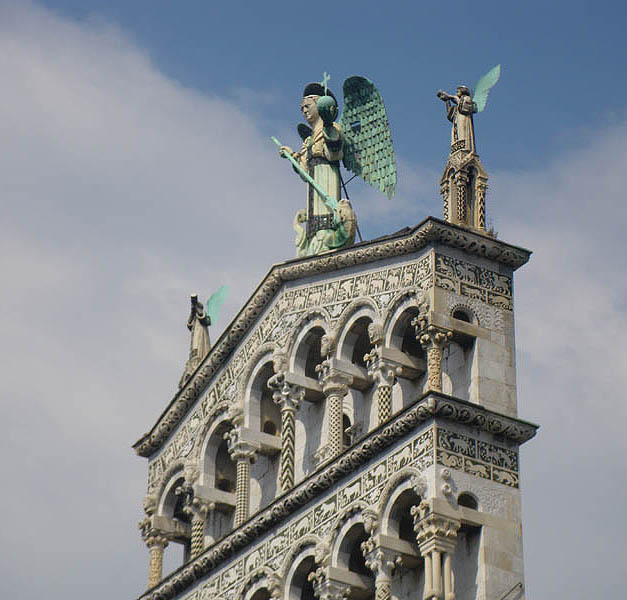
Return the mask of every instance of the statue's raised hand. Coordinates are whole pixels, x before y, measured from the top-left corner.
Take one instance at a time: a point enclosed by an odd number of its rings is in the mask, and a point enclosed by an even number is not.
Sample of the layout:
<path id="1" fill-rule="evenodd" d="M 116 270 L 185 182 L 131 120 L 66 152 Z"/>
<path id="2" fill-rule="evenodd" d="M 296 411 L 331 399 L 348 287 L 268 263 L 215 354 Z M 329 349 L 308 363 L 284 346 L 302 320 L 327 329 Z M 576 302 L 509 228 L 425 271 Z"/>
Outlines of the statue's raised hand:
<path id="1" fill-rule="evenodd" d="M 317 101 L 317 107 L 319 115 L 323 121 L 324 127 L 329 127 L 336 119 L 338 112 L 338 107 L 336 101 L 330 96 L 326 95 L 324 96 L 320 96 Z"/>

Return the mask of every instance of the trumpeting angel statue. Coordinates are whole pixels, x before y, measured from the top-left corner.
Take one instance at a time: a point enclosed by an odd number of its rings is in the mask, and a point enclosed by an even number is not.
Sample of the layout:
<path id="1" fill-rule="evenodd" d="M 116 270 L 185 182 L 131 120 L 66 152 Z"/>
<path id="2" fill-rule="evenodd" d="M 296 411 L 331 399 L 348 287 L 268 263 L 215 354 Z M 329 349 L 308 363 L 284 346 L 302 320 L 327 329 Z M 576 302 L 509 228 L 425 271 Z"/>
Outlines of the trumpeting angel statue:
<path id="1" fill-rule="evenodd" d="M 451 139 L 451 153 L 461 150 L 470 153 L 476 153 L 476 149 L 473 114 L 485 110 L 490 89 L 499 81 L 502 66 L 498 65 L 491 69 L 479 80 L 472 95 L 468 87 L 464 85 L 458 86 L 454 96 L 441 90 L 437 91 L 437 96 L 446 103 L 447 119 L 452 122 Z"/>
<path id="2" fill-rule="evenodd" d="M 340 169 L 340 162 L 347 169 L 390 197 L 394 194 L 396 185 L 396 165 L 386 112 L 380 93 L 372 82 L 363 77 L 351 76 L 343 83 L 344 109 L 338 123 L 339 106 L 336 97 L 327 87 L 329 76 L 325 73 L 322 83 L 313 82 L 305 86 L 301 103 L 301 111 L 308 124 L 298 124 L 297 130 L 302 140 L 301 148 L 296 151 L 272 138 L 279 148 L 280 155 L 289 160 L 296 171 L 307 184 L 306 208 L 299 211 L 294 220 L 298 257 L 309 256 L 351 245 L 354 240 L 357 224 Z"/>

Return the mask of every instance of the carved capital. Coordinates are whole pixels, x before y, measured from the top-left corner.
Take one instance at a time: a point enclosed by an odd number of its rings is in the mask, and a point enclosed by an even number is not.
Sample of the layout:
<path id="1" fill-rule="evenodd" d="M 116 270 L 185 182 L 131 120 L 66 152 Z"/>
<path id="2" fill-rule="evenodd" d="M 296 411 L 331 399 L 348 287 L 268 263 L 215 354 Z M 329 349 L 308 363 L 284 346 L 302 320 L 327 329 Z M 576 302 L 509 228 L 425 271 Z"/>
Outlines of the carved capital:
<path id="1" fill-rule="evenodd" d="M 350 592 L 350 585 L 345 583 L 340 582 L 329 579 L 325 569 L 319 567 L 317 570 L 309 574 L 308 579 L 312 582 L 315 596 L 320 600 L 347 600 Z"/>
<path id="2" fill-rule="evenodd" d="M 451 340 L 454 332 L 430 325 L 418 336 L 418 338 L 424 350 L 428 350 L 432 348 L 444 348 Z"/>
<path id="3" fill-rule="evenodd" d="M 374 348 L 371 352 L 365 355 L 364 358 L 367 364 L 369 378 L 377 385 L 393 386 L 396 381 L 396 377 L 401 374 L 402 370 L 399 366 L 392 364 L 381 357 L 381 348 Z"/>
<path id="4" fill-rule="evenodd" d="M 376 545 L 374 538 L 370 537 L 361 544 L 361 549 L 364 556 L 366 566 L 373 572 L 377 583 L 391 580 L 395 570 L 400 561 L 400 557 L 388 550 Z"/>
<path id="5" fill-rule="evenodd" d="M 240 427 L 234 427 L 225 433 L 224 436 L 228 443 L 228 450 L 231 456 L 234 461 L 246 461 L 250 463 L 254 462 L 256 457 L 257 447 L 249 442 L 242 439 L 242 432 Z"/>
<path id="6" fill-rule="evenodd" d="M 349 387 L 353 382 L 352 376 L 345 373 L 332 366 L 330 360 L 325 360 L 316 367 L 316 371 L 324 393 L 326 396 L 333 395 L 345 396 L 348 393 Z"/>
<path id="7" fill-rule="evenodd" d="M 287 382 L 285 370 L 277 373 L 268 380 L 268 386 L 273 392 L 273 399 L 276 404 L 280 406 L 281 411 L 290 411 L 294 412 L 298 409 L 300 402 L 304 399 L 305 391 L 302 387 Z"/>
<path id="8" fill-rule="evenodd" d="M 422 556 L 433 551 L 453 553 L 455 547 L 457 538 L 457 533 L 461 525 L 460 521 L 438 513 L 434 512 L 428 502 L 423 501 L 419 506 L 412 506 L 411 511 L 414 521 L 414 528 L 416 535 L 416 539 Z"/>
<path id="9" fill-rule="evenodd" d="M 167 535 L 163 532 L 157 529 L 153 528 L 151 524 L 146 525 L 143 521 L 139 525 L 142 534 L 142 538 L 148 548 L 159 548 L 163 549 L 168 546 L 169 541 Z"/>

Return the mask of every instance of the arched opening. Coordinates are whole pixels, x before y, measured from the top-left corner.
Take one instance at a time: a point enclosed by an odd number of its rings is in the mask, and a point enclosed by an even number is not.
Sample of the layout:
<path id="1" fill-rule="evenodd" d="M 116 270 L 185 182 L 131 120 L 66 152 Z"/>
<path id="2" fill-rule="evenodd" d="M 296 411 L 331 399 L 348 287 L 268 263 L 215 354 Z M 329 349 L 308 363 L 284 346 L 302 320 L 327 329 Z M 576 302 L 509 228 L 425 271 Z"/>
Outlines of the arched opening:
<path id="1" fill-rule="evenodd" d="M 317 326 L 309 330 L 301 342 L 297 350 L 295 364 L 296 368 L 306 376 L 314 379 L 318 379 L 318 374 L 315 367 L 322 362 L 323 358 L 321 354 L 321 340 L 325 332 L 322 327 Z"/>
<path id="2" fill-rule="evenodd" d="M 460 308 L 456 308 L 453 312 L 452 316 L 456 319 L 469 323 L 470 323 L 474 322 L 468 311 L 464 309 Z"/>
<path id="3" fill-rule="evenodd" d="M 260 371 L 255 379 L 252 393 L 259 396 L 260 412 L 260 430 L 266 434 L 280 436 L 280 427 L 281 419 L 279 406 L 273 401 L 273 392 L 268 386 L 268 381 L 274 374 L 273 368 L 271 363 L 267 363 Z"/>
<path id="4" fill-rule="evenodd" d="M 368 326 L 372 323 L 372 319 L 366 315 L 357 319 L 351 326 L 344 339 L 342 347 L 342 357 L 356 365 L 363 368 L 367 368 L 366 362 L 363 356 L 371 351 L 372 347 L 368 332 Z"/>
<path id="5" fill-rule="evenodd" d="M 271 596 L 270 592 L 266 589 L 261 589 L 256 591 L 250 599 L 251 600 L 271 600 Z"/>
<path id="6" fill-rule="evenodd" d="M 459 506 L 463 506 L 474 510 L 478 510 L 478 502 L 476 498 L 471 494 L 467 492 L 462 492 L 458 497 L 457 501 Z"/>
<path id="7" fill-rule="evenodd" d="M 309 578 L 310 574 L 314 573 L 317 567 L 313 556 L 308 556 L 302 560 L 294 572 L 289 585 L 289 591 L 286 596 L 286 600 L 316 600 L 314 593 L 313 583 Z"/>
<path id="8" fill-rule="evenodd" d="M 393 326 L 391 340 L 392 344 L 406 354 L 415 358 L 421 359 L 425 359 L 425 354 L 416 336 L 415 327 L 411 324 L 412 320 L 418 316 L 419 312 L 418 307 L 409 307 L 402 313 Z"/>
<path id="9" fill-rule="evenodd" d="M 351 446 L 353 442 L 353 433 L 351 428 L 352 426 L 350 418 L 345 412 L 342 417 L 342 427 L 343 433 L 342 437 L 343 441 L 343 447 L 347 448 Z"/>
<path id="10" fill-rule="evenodd" d="M 389 533 L 395 535 L 400 539 L 412 543 L 416 543 L 416 535 L 414 531 L 414 521 L 411 512 L 412 507 L 420 505 L 421 499 L 412 489 L 407 489 L 398 496 L 390 512 L 389 523 Z"/>
<path id="11" fill-rule="evenodd" d="M 349 529 L 340 545 L 338 557 L 338 561 L 340 565 L 352 572 L 370 577 L 374 576 L 366 565 L 364 556 L 360 545 L 368 539 L 368 535 L 365 530 L 363 523 L 358 523 Z"/>
<path id="12" fill-rule="evenodd" d="M 223 439 L 220 443 L 217 450 L 215 464 L 215 479 L 214 484 L 215 488 L 225 492 L 234 492 L 236 488 L 236 466 L 229 453 L 227 440 Z"/>

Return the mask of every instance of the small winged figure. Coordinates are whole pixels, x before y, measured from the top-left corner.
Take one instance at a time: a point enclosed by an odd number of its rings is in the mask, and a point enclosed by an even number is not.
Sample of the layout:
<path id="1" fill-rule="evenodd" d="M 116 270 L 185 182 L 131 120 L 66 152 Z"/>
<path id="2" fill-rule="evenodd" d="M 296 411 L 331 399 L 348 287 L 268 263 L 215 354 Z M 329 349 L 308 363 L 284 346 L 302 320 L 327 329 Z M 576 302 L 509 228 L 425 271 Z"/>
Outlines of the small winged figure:
<path id="1" fill-rule="evenodd" d="M 191 296 L 191 306 L 190 315 L 187 322 L 187 326 L 191 333 L 190 348 L 190 354 L 185 366 L 184 372 L 179 383 L 179 388 L 183 387 L 196 369 L 209 352 L 211 347 L 208 328 L 217 318 L 221 307 L 226 297 L 228 290 L 227 286 L 223 285 L 207 301 L 206 308 L 199 302 L 197 293 Z"/>
<path id="2" fill-rule="evenodd" d="M 475 137 L 472 113 L 482 112 L 485 108 L 490 90 L 499 80 L 501 72 L 501 65 L 499 64 L 486 73 L 478 82 L 472 95 L 468 87 L 463 85 L 457 86 L 456 95 L 451 95 L 441 90 L 437 91 L 437 96 L 446 103 L 447 115 L 448 120 L 452 122 L 451 145 L 451 154 L 460 150 L 469 153 L 476 153 Z"/>
<path id="3" fill-rule="evenodd" d="M 348 198 L 342 198 L 342 187 L 346 191 L 340 170 L 340 161 L 349 170 L 390 197 L 394 194 L 396 185 L 396 166 L 387 117 L 382 98 L 375 85 L 365 77 L 351 76 L 343 84 L 344 108 L 341 118 L 336 122 L 339 111 L 337 99 L 327 86 L 328 77 L 325 72 L 323 83 L 310 83 L 304 87 L 301 110 L 307 124 L 299 124 L 297 129 L 302 141 L 301 150 L 295 151 L 273 139 L 280 147 L 280 155 L 289 159 L 295 169 L 308 184 L 307 197 L 307 208 L 298 212 L 294 221 L 298 256 L 308 256 L 352 244 L 356 227 L 356 219 Z"/>

